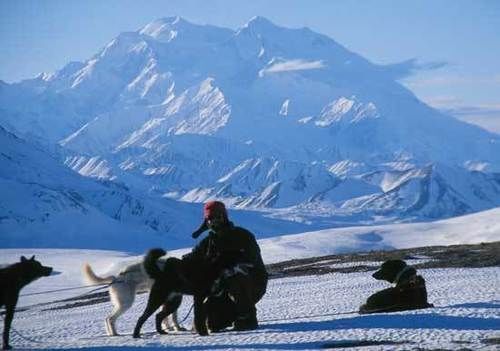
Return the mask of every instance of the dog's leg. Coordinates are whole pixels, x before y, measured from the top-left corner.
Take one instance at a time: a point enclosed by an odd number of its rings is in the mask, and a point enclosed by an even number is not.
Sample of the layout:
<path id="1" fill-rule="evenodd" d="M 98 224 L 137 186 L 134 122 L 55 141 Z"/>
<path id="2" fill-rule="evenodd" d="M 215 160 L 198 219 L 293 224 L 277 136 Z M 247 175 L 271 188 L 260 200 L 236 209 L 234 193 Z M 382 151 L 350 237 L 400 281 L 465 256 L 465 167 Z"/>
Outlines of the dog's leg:
<path id="1" fill-rule="evenodd" d="M 164 303 L 162 309 L 156 316 L 156 329 L 158 333 L 163 334 L 167 334 L 167 332 L 166 331 L 162 329 L 162 323 L 167 320 L 168 316 L 174 311 L 174 307 L 167 303 Z"/>
<path id="2" fill-rule="evenodd" d="M 178 317 L 178 311 L 177 309 L 171 314 L 171 318 L 173 326 L 173 330 L 176 331 L 186 331 L 187 329 L 181 325 L 179 324 Z"/>
<path id="3" fill-rule="evenodd" d="M 169 330 L 168 316 L 175 313 L 179 307 L 182 301 L 182 295 L 177 293 L 170 293 L 166 301 L 163 305 L 162 311 L 156 315 L 156 326 L 157 330 L 161 335 L 163 331 L 161 326 L 164 322 L 167 328 L 165 329 Z M 178 331 L 179 327 L 178 322 L 174 330 Z"/>
<path id="4" fill-rule="evenodd" d="M 110 321 L 109 316 L 106 318 L 105 319 L 105 326 L 106 334 L 109 336 L 116 336 L 116 332 L 113 327 Z"/>
<path id="5" fill-rule="evenodd" d="M 147 307 L 143 313 L 139 318 L 134 329 L 133 337 L 136 338 L 140 338 L 140 331 L 142 327 L 142 326 L 151 315 L 160 307 L 161 303 L 161 302 L 157 303 L 151 304 L 148 303 Z"/>
<path id="6" fill-rule="evenodd" d="M 106 328 L 108 336 L 115 336 L 119 335 L 116 330 L 116 320 L 124 313 L 130 308 L 131 304 L 127 304 L 129 305 L 122 305 L 114 306 L 112 313 L 105 319 Z"/>
<path id="7" fill-rule="evenodd" d="M 12 348 L 9 344 L 9 336 L 11 325 L 13 318 L 16 304 L 6 304 L 6 310 L 4 326 L 3 335 L 3 350 L 8 350 Z"/>
<path id="8" fill-rule="evenodd" d="M 156 331 L 160 334 L 165 335 L 163 334 L 167 334 L 167 331 L 162 328 L 162 323 L 168 316 L 170 314 L 168 310 L 168 306 L 164 303 L 162 309 L 155 317 L 155 323 Z M 168 330 L 168 325 L 166 329 Z"/>
<path id="9" fill-rule="evenodd" d="M 140 331 L 142 327 L 145 322 L 164 302 L 164 298 L 167 294 L 158 284 L 154 284 L 151 289 L 146 308 L 142 315 L 139 318 L 134 329 L 133 338 L 140 338 Z"/>
<path id="10" fill-rule="evenodd" d="M 111 286 L 109 292 L 112 304 L 113 304 L 113 310 L 111 314 L 106 318 L 105 323 L 106 329 L 108 336 L 117 336 L 116 328 L 115 324 L 117 319 L 131 307 L 134 301 L 135 297 L 135 287 L 129 284 L 123 283 L 116 283 Z"/>
<path id="11" fill-rule="evenodd" d="M 171 311 L 173 308 L 173 313 L 172 311 L 169 317 L 168 317 L 165 317 L 163 321 L 163 325 L 166 330 L 181 331 L 185 331 L 186 329 L 179 325 L 177 313 L 177 311 L 182 301 L 182 294 L 176 294 L 171 296 L 171 298 L 165 303 L 167 304 L 171 306 L 172 306 Z M 172 322 L 172 326 L 170 326 L 169 319 L 170 318 Z"/>
<path id="12" fill-rule="evenodd" d="M 172 326 L 174 331 L 186 331 L 187 329 L 180 325 L 178 321 L 178 314 L 176 309 L 171 315 Z"/>
<path id="13" fill-rule="evenodd" d="M 208 329 L 206 323 L 206 315 L 205 310 L 204 303 L 205 296 L 197 294 L 194 297 L 194 322 L 196 331 L 199 335 L 204 336 L 208 335 Z"/>

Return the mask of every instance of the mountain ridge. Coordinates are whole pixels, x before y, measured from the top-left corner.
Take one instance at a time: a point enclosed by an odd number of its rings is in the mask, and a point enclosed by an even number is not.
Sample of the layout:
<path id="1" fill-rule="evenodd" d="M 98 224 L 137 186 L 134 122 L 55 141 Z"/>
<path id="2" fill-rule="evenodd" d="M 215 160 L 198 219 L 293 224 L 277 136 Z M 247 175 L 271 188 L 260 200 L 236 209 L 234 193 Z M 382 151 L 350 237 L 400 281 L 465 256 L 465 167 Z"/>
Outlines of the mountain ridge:
<path id="1" fill-rule="evenodd" d="M 499 206 L 500 136 L 454 119 L 426 105 L 394 79 L 415 64 L 411 60 L 398 65 L 377 65 L 350 51 L 332 39 L 306 28 L 290 29 L 279 26 L 260 16 L 235 30 L 208 25 L 196 25 L 178 17 L 167 17 L 153 22 L 134 32 L 121 33 L 85 62 L 70 62 L 57 72 L 14 84 L 1 84 L 0 91 L 1 124 L 23 138 L 40 141 L 46 145 L 59 144 L 61 162 L 83 175 L 120 183 L 154 198 L 169 198 L 186 202 L 200 202 L 216 197 L 237 208 L 272 211 L 280 218 L 311 218 L 315 210 L 319 217 L 331 216 L 330 224 L 339 219 L 352 224 L 359 219 L 375 221 L 382 215 L 389 221 L 426 220 L 453 216 Z M 297 217 L 294 212 L 302 210 L 306 215 Z M 383 184 L 372 181 L 373 177 L 383 179 Z M 255 173 L 258 164 L 263 173 Z"/>

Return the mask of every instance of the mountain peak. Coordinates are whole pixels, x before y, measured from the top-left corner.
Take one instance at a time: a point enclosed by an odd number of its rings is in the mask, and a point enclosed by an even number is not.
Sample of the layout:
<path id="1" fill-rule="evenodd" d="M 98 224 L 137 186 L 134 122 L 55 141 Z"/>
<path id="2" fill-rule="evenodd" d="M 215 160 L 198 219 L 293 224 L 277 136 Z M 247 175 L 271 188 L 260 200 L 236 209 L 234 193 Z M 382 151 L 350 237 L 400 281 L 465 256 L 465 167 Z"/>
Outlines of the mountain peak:
<path id="1" fill-rule="evenodd" d="M 261 16 L 253 16 L 242 28 L 263 29 L 271 28 L 275 28 L 279 27 L 266 18 Z"/>
<path id="2" fill-rule="evenodd" d="M 175 42 L 182 41 L 186 43 L 220 42 L 225 40 L 233 34 L 232 30 L 209 25 L 198 24 L 190 22 L 179 16 L 173 17 L 166 17 L 158 19 L 148 24 L 139 30 L 139 34 L 151 37 L 158 41 L 166 43 L 172 42 L 175 38 Z"/>
<path id="3" fill-rule="evenodd" d="M 155 20 L 149 23 L 141 29 L 141 32 L 153 26 L 164 25 L 174 26 L 178 26 L 184 24 L 189 24 L 190 22 L 179 16 L 171 16 L 167 17 L 162 17 Z"/>
<path id="4" fill-rule="evenodd" d="M 182 18 L 178 16 L 168 17 L 160 18 L 151 22 L 142 28 L 139 32 L 141 34 L 150 36 L 158 40 L 165 41 L 170 41 L 175 38 L 178 30 L 184 27 L 192 25 L 191 23 Z"/>
<path id="5" fill-rule="evenodd" d="M 171 17 L 166 17 L 159 20 L 165 21 L 163 22 L 168 23 L 169 23 L 172 25 L 174 25 L 183 22 L 187 22 L 185 19 L 179 16 L 169 16 Z"/>
<path id="6" fill-rule="evenodd" d="M 435 218 L 500 206 L 500 177 L 494 173 L 500 171 L 500 137 L 445 116 L 425 105 L 378 66 L 349 51 L 326 36 L 307 30 L 281 27 L 262 17 L 254 17 L 236 33 L 231 29 L 188 22 L 179 17 L 166 17 L 152 22 L 140 31 L 122 33 L 97 55 L 85 63 L 70 63 L 49 82 L 34 80 L 12 85 L 0 84 L 0 125 L 38 143 L 58 142 L 61 156 L 69 167 L 83 175 L 123 182 L 135 192 L 176 199 L 202 202 L 216 197 L 236 207 L 290 207 L 275 214 L 284 218 L 287 212 L 297 222 L 342 223 Z M 32 198 L 34 181 L 42 186 L 61 184 L 56 165 L 44 185 L 36 172 L 49 168 L 43 157 L 36 154 L 30 166 L 18 151 L 20 143 L 3 142 L 0 128 L 0 144 L 6 157 L 0 156 L 0 194 L 9 191 L 9 199 L 19 199 L 19 208 L 30 202 L 37 214 L 52 213 L 45 201 L 49 196 Z M 93 201 L 83 205 L 115 215 L 119 207 L 103 206 L 97 195 L 87 195 Z M 30 197 L 20 197 L 18 191 L 2 180 L 2 175 L 23 179 L 19 186 Z M 423 168 L 428 162 L 452 165 L 456 168 Z M 72 209 L 73 201 L 66 201 L 66 193 L 54 198 Z M 12 157 L 4 150 L 9 143 L 20 157 Z M 147 223 L 160 223 L 160 218 L 148 216 Z M 8 216 L 30 220 L 31 210 L 21 217 Z M 119 206 L 125 200 L 110 199 Z M 332 173 L 342 177 L 341 183 Z"/>

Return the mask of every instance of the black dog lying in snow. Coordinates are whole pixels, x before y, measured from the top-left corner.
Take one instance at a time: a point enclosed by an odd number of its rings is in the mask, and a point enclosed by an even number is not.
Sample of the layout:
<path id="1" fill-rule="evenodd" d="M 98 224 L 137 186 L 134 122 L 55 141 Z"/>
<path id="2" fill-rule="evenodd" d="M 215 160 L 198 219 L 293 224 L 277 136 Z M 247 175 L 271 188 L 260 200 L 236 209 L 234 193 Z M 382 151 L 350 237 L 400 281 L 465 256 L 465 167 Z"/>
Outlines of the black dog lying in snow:
<path id="1" fill-rule="evenodd" d="M 382 264 L 381 268 L 372 275 L 376 280 L 385 280 L 396 285 L 396 286 L 379 291 L 370 296 L 365 304 L 360 307 L 359 313 L 393 312 L 397 311 L 417 309 L 432 307 L 434 305 L 427 303 L 427 293 L 424 278 L 416 274 L 416 269 L 408 265 L 402 260 L 388 260 Z"/>
<path id="2" fill-rule="evenodd" d="M 29 260 L 22 255 L 20 262 L 8 266 L 4 268 L 0 269 L 0 307 L 4 305 L 6 310 L 5 317 L 3 335 L 3 350 L 10 349 L 9 341 L 9 333 L 20 291 L 24 286 L 41 277 L 50 275 L 53 268 L 44 266 L 32 256 Z"/>

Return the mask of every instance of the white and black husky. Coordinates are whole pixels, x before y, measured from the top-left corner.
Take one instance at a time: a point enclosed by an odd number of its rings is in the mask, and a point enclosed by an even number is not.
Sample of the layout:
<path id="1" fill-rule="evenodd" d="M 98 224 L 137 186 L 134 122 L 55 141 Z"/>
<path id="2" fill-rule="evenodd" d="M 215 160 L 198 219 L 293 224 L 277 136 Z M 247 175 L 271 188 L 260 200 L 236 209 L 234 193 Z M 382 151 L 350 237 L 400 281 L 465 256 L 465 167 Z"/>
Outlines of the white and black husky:
<path id="1" fill-rule="evenodd" d="M 153 280 L 148 276 L 144 269 L 143 262 L 129 264 L 122 268 L 119 274 L 115 276 L 111 275 L 106 277 L 100 277 L 95 274 L 89 264 L 85 263 L 83 267 L 83 273 L 86 280 L 92 284 L 111 284 L 109 287 L 109 293 L 113 308 L 112 312 L 105 320 L 105 326 L 107 335 L 112 336 L 118 335 L 115 327 L 115 323 L 119 316 L 128 310 L 132 305 L 135 299 L 135 295 L 140 292 L 148 292 L 153 284 Z M 166 328 L 176 331 L 186 330 L 179 325 L 177 318 L 177 312 L 173 312 L 171 316 L 173 326 L 171 329 L 168 321 L 168 317 L 165 318 L 163 323 Z M 179 295 L 178 299 L 182 299 L 182 295 Z M 159 265 L 163 264 L 160 259 Z"/>

